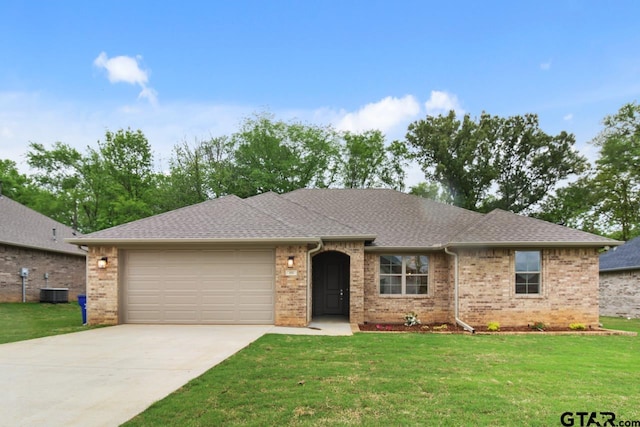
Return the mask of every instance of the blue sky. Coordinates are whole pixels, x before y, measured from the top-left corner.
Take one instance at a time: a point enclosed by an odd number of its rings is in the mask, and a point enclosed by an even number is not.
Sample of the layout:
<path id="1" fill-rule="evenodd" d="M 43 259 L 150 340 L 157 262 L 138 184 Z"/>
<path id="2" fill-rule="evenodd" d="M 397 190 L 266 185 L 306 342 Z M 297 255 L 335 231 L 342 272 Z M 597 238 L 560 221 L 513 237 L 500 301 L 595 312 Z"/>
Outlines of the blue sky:
<path id="1" fill-rule="evenodd" d="M 600 131 L 603 117 L 640 98 L 640 2 L 634 1 L 371 1 L 78 1 L 33 1 L 0 1 L 0 159 L 13 159 L 26 171 L 24 159 L 30 140 L 47 146 L 58 140 L 82 149 L 103 139 L 105 131 L 129 127 L 142 130 L 150 141 L 160 168 L 166 167 L 174 144 L 235 132 L 243 118 L 266 109 L 282 120 L 295 119 L 355 131 L 379 127 L 390 139 L 402 139 L 410 122 L 451 109 L 477 117 L 482 111 L 503 116 L 537 112 L 544 131 L 555 134 L 563 130 L 576 134 L 578 149 L 593 160 L 596 150 L 587 143 Z M 423 175 L 412 167 L 407 184 L 416 184 Z"/>

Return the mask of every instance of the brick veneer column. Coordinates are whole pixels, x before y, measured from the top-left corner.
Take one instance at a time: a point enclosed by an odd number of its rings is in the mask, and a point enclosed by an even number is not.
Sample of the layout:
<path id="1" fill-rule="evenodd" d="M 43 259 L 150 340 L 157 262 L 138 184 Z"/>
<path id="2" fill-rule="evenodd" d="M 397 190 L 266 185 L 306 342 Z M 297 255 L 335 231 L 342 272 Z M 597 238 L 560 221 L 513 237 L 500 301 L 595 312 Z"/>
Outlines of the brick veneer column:
<path id="1" fill-rule="evenodd" d="M 305 326 L 308 324 L 307 307 L 308 296 L 307 279 L 307 249 L 306 245 L 291 245 L 289 246 L 278 246 L 275 250 L 275 261 L 276 265 L 275 272 L 276 277 L 275 280 L 276 291 L 275 300 L 275 325 L 280 326 Z M 290 255 L 295 257 L 295 264 L 294 268 L 287 268 L 287 262 Z M 295 271 L 297 275 L 287 275 L 286 271 Z"/>
<path id="2" fill-rule="evenodd" d="M 114 325 L 119 323 L 119 291 L 118 286 L 119 268 L 118 249 L 114 247 L 101 247 L 89 247 L 89 252 L 87 258 L 87 322 L 91 325 Z M 103 269 L 99 269 L 97 265 L 98 259 L 107 256 L 108 262 L 107 268 Z"/>

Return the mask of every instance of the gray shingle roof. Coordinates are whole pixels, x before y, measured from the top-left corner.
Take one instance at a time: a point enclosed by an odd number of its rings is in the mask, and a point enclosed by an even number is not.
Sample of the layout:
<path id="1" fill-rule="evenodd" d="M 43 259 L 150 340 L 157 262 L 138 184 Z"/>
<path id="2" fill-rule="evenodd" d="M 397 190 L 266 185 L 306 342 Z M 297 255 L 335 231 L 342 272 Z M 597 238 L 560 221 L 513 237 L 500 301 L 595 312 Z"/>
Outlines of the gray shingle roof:
<path id="1" fill-rule="evenodd" d="M 626 242 L 623 246 L 615 247 L 600 255 L 600 271 L 633 270 L 640 269 L 640 236 Z"/>
<path id="2" fill-rule="evenodd" d="M 535 244 L 601 246 L 618 244 L 612 240 L 538 220 L 498 210 L 485 215 L 389 189 L 302 189 L 281 195 L 267 193 L 242 200 L 235 196 L 227 196 L 97 232 L 76 240 L 85 242 L 186 241 L 237 241 L 272 240 L 316 242 L 320 239 L 361 239 L 369 242 L 368 250 L 383 250 L 393 248 L 442 248 L 448 245 L 459 246 Z"/>
<path id="3" fill-rule="evenodd" d="M 86 256 L 86 252 L 73 244 L 66 243 L 64 239 L 78 237 L 73 229 L 33 210 L 5 196 L 0 196 L 0 243 L 21 247 L 82 256 Z M 54 241 L 53 228 L 57 231 Z"/>
<path id="4" fill-rule="evenodd" d="M 516 244 L 531 245 L 544 245 L 548 243 L 592 246 L 618 244 L 616 241 L 592 234 L 529 217 L 522 216 L 498 209 L 485 215 L 469 227 L 451 239 L 450 244 L 464 246 L 493 245 L 512 245 Z"/>
<path id="5" fill-rule="evenodd" d="M 388 189 L 303 189 L 284 194 L 283 197 L 329 217 L 358 228 L 365 233 L 378 235 L 372 246 L 381 247 L 439 247 L 445 245 L 451 237 L 483 215 L 474 212 Z"/>
<path id="6" fill-rule="evenodd" d="M 313 211 L 304 206 L 289 200 L 272 192 L 262 194 L 243 200 L 248 204 L 276 218 L 284 223 L 291 225 L 307 234 L 324 238 L 349 236 L 366 234 L 351 226 L 344 224 L 339 221 Z"/>
<path id="7" fill-rule="evenodd" d="M 231 195 L 216 199 L 210 200 L 197 204 L 96 232 L 85 236 L 88 240 L 155 239 L 187 239 L 191 240 L 232 239 L 245 239 L 250 240 L 284 238 L 300 238 L 312 240 L 312 236 L 281 221 L 235 196 Z"/>

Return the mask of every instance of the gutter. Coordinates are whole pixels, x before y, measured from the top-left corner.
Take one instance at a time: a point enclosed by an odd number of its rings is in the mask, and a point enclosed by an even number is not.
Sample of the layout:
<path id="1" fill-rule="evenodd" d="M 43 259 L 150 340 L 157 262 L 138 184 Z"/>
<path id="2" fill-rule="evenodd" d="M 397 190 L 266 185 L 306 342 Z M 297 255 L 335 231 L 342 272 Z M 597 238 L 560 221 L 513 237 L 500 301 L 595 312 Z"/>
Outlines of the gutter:
<path id="1" fill-rule="evenodd" d="M 257 244 L 261 243 L 266 244 L 276 244 L 280 243 L 295 244 L 316 243 L 319 238 L 311 237 L 288 237 L 284 238 L 72 238 L 64 239 L 65 242 L 73 244 L 86 246 L 91 245 L 127 245 L 131 246 L 136 245 L 161 244 Z"/>
<path id="2" fill-rule="evenodd" d="M 323 243 L 322 239 L 319 239 L 316 247 L 311 249 L 307 251 L 307 283 L 306 290 L 307 296 L 306 294 L 307 306 L 307 321 L 310 322 L 312 317 L 311 311 L 313 306 L 310 303 L 310 290 L 312 282 L 311 278 L 312 268 L 312 262 L 311 264 L 312 255 L 320 251 L 323 247 Z"/>
<path id="3" fill-rule="evenodd" d="M 458 299 L 459 293 L 458 287 L 459 283 L 458 273 L 459 265 L 458 254 L 454 252 L 449 251 L 448 247 L 444 248 L 445 253 L 454 257 L 454 261 L 455 265 L 454 270 L 454 303 L 455 319 L 456 323 L 465 329 L 475 335 L 475 329 L 463 321 L 459 317 L 459 303 Z"/>

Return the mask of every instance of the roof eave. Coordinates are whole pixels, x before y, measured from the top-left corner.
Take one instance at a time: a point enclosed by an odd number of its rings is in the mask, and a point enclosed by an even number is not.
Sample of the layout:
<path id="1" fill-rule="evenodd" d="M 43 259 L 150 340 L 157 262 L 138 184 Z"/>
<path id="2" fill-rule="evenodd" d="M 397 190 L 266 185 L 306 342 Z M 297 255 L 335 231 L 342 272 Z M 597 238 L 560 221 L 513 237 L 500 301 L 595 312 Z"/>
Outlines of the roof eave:
<path id="1" fill-rule="evenodd" d="M 640 265 L 636 266 L 629 266 L 612 268 L 602 269 L 599 270 L 600 273 L 618 272 L 636 270 L 640 270 Z"/>
<path id="2" fill-rule="evenodd" d="M 454 247 L 465 248 L 492 247 L 593 247 L 597 248 L 611 246 L 616 246 L 624 244 L 624 242 L 612 240 L 608 241 L 597 242 L 589 241 L 517 241 L 480 242 L 459 242 L 449 243 L 446 247 L 456 248 Z"/>
<path id="3" fill-rule="evenodd" d="M 372 241 L 376 239 L 378 235 L 370 234 L 366 234 L 364 235 L 335 235 L 321 236 L 320 238 L 324 241 Z"/>
<path id="4" fill-rule="evenodd" d="M 290 237 L 286 238 L 187 238 L 93 238 L 71 239 L 65 239 L 65 242 L 78 245 L 83 245 L 87 246 L 94 245 L 122 245 L 133 244 L 137 245 L 144 244 L 224 244 L 271 243 L 275 244 L 279 243 L 296 244 L 318 243 L 321 238 L 313 237 Z"/>
<path id="5" fill-rule="evenodd" d="M 430 251 L 443 250 L 444 246 L 437 244 L 429 246 L 365 246 L 365 252 L 419 252 Z"/>
<path id="6" fill-rule="evenodd" d="M 38 246 L 11 242 L 1 241 L 0 244 L 4 244 L 9 246 L 21 248 L 37 250 L 45 252 L 57 253 L 69 255 L 79 256 L 86 257 L 86 250 L 79 248 L 77 248 L 77 251 L 71 248 L 67 249 L 59 249 L 49 248 Z M 63 240 L 68 243 L 66 239 Z"/>

